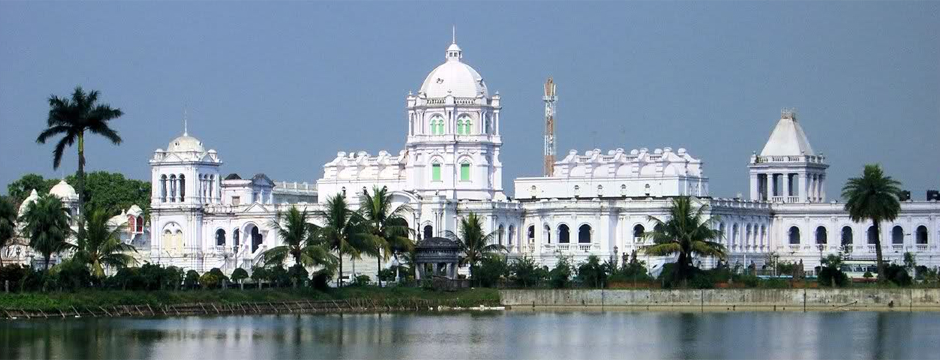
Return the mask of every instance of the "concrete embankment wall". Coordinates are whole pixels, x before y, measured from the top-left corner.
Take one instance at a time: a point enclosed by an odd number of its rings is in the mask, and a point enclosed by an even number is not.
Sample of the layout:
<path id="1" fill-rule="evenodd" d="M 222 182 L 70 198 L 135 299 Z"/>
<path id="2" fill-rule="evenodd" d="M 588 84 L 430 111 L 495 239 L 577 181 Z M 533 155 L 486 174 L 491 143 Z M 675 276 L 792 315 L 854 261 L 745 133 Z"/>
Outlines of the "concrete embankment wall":
<path id="1" fill-rule="evenodd" d="M 501 305 L 517 309 L 560 308 L 570 307 L 591 308 L 610 307 L 640 310 L 697 309 L 706 310 L 768 310 L 775 311 L 830 310 L 889 310 L 900 311 L 923 310 L 940 310 L 940 289 L 712 289 L 708 290 L 500 290 Z"/>

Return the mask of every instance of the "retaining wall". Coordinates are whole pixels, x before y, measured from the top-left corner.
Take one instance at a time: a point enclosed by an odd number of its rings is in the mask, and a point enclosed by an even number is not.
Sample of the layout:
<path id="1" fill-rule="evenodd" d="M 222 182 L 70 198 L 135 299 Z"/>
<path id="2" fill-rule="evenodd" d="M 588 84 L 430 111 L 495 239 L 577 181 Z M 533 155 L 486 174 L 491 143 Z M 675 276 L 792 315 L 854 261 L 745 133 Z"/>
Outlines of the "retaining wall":
<path id="1" fill-rule="evenodd" d="M 699 308 L 703 310 L 768 310 L 791 311 L 814 310 L 882 310 L 908 311 L 917 310 L 940 310 L 940 289 L 720 289 L 698 290 L 500 290 L 501 305 L 519 309 L 547 307 L 582 307 L 586 308 L 607 307 L 658 310 L 673 308 Z"/>

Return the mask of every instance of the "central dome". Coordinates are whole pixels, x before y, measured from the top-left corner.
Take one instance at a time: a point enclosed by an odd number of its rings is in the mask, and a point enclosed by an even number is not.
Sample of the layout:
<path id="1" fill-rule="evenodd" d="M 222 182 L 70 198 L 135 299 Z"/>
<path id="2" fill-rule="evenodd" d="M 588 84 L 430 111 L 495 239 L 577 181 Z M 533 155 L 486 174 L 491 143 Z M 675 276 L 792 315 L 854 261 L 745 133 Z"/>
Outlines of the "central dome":
<path id="1" fill-rule="evenodd" d="M 196 152 L 201 153 L 205 152 L 204 146 L 201 141 L 194 137 L 190 136 L 185 132 L 184 135 L 179 137 L 170 142 L 167 149 L 168 152 Z"/>
<path id="2" fill-rule="evenodd" d="M 441 98 L 450 95 L 455 97 L 472 98 L 479 96 L 488 97 L 488 91 L 481 75 L 474 69 L 460 60 L 462 57 L 462 50 L 455 44 L 451 44 L 446 51 L 446 61 L 442 64 L 430 72 L 424 81 L 419 92 L 424 94 L 430 98 Z"/>

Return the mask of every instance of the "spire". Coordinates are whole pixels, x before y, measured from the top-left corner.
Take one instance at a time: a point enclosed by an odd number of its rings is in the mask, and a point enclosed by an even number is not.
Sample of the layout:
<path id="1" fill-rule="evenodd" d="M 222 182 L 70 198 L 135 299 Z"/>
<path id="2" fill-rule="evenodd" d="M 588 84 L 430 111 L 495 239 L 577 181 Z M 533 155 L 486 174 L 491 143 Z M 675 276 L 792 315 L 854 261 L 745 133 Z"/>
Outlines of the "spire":
<path id="1" fill-rule="evenodd" d="M 184 109 L 183 119 L 184 129 L 184 136 L 188 136 L 188 110 L 185 106 Z"/>
<path id="2" fill-rule="evenodd" d="M 456 44 L 456 27 L 454 24 L 452 27 L 452 44 Z"/>
<path id="3" fill-rule="evenodd" d="M 462 51 L 456 43 L 456 27 L 455 24 L 452 28 L 452 43 L 447 49 L 445 57 L 448 60 L 459 60 L 462 56 Z"/>

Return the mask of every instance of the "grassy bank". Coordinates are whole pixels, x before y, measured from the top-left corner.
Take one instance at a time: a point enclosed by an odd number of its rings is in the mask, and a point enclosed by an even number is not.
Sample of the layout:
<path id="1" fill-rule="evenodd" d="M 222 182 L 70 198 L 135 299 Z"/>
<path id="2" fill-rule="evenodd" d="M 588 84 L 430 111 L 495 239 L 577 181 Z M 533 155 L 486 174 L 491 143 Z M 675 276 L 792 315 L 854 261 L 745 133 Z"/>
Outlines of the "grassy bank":
<path id="1" fill-rule="evenodd" d="M 226 303 L 271 302 L 307 300 L 344 300 L 349 299 L 372 300 L 376 303 L 415 300 L 435 301 L 465 307 L 484 305 L 494 306 L 499 304 L 499 293 L 494 289 L 472 289 L 453 292 L 441 292 L 411 288 L 347 287 L 325 291 L 310 289 L 217 290 L 153 291 L 93 290 L 73 292 L 26 293 L 0 294 L 0 309 L 53 310 L 57 309 L 108 307 L 118 305 L 144 305 L 157 306 L 196 303 Z"/>

